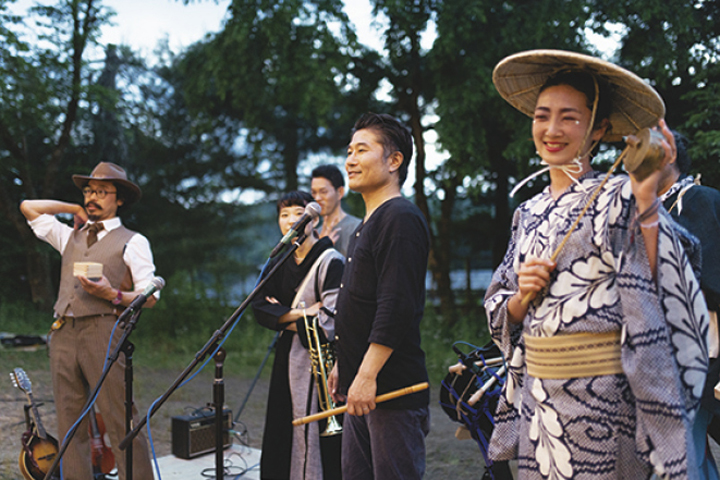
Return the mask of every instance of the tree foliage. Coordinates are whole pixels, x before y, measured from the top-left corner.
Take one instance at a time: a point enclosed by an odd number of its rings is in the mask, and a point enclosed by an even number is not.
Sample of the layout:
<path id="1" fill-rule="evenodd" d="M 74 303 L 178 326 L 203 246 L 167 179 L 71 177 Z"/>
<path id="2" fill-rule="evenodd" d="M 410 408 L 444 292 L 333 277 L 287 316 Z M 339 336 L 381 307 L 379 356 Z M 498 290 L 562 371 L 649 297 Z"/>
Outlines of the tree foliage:
<path id="1" fill-rule="evenodd" d="M 340 0 L 294 0 L 279 2 L 267 0 L 258 1 L 234 0 L 230 6 L 230 16 L 221 32 L 209 40 L 197 43 L 187 51 L 176 65 L 185 99 L 192 112 L 211 124 L 221 123 L 234 126 L 236 145 L 259 170 L 266 185 L 264 190 L 275 189 L 293 190 L 298 188 L 298 165 L 311 154 L 326 151 L 335 153 L 346 144 L 348 132 L 358 108 L 365 106 L 376 85 L 367 86 L 367 77 L 357 77 L 350 56 L 359 49 L 354 34 L 350 29 Z"/>
<path id="2" fill-rule="evenodd" d="M 536 169 L 528 119 L 501 100 L 492 83 L 492 68 L 506 55 L 533 48 L 558 48 L 608 57 L 648 80 L 666 100 L 669 123 L 691 137 L 696 168 L 708 185 L 720 186 L 720 102 L 718 57 L 719 9 L 717 1 L 645 0 L 560 0 L 491 2 L 487 0 L 370 0 L 375 18 L 380 20 L 383 49 L 377 52 L 360 44 L 339 0 L 232 0 L 223 29 L 180 52 L 164 50 L 161 61 L 151 69 L 127 47 L 102 45 L 104 62 L 90 63 L 88 53 L 111 13 L 97 0 L 59 0 L 51 6 L 35 8 L 31 19 L 7 15 L 8 0 L 0 0 L 0 79 L 5 87 L 0 92 L 0 227 L 11 233 L 1 237 L 0 294 L 13 291 L 48 303 L 54 296 L 51 279 L 57 264 L 49 261 L 49 248 L 36 240 L 16 208 L 23 198 L 58 198 L 75 202 L 79 197 L 69 175 L 88 171 L 100 160 L 120 162 L 143 188 L 142 207 L 127 211 L 124 220 L 152 240 L 159 273 L 204 285 L 211 296 L 229 294 L 226 286 L 255 271 L 270 237 L 277 235 L 271 206 L 246 204 L 275 198 L 279 191 L 297 188 L 302 182 L 301 172 L 307 160 L 318 155 L 337 156 L 346 145 L 351 125 L 367 110 L 391 113 L 410 125 L 416 148 L 414 199 L 432 225 L 431 271 L 442 305 L 440 315 L 451 324 L 456 301 L 449 273 L 481 257 L 496 265 L 505 251 L 512 205 L 539 188 L 540 180 L 524 189 L 516 200 L 507 199 L 513 184 Z M 429 171 L 425 143 L 432 130 L 448 158 Z M 19 26 L 36 19 L 37 40 L 23 38 Z M 595 42 L 604 36 L 619 47 L 613 52 Z M 431 47 L 421 41 L 432 26 L 437 34 Z"/>
<path id="3" fill-rule="evenodd" d="M 613 0 L 598 0 L 596 7 L 596 21 L 612 25 L 620 32 L 618 58 L 619 63 L 646 79 L 652 84 L 664 99 L 667 112 L 666 117 L 670 126 L 686 134 L 692 141 L 691 155 L 694 160 L 695 172 L 702 172 L 704 183 L 720 188 L 720 171 L 717 160 L 720 145 L 718 135 L 720 128 L 716 111 L 719 106 L 716 85 L 720 77 L 718 62 L 720 55 L 718 40 L 720 33 L 720 4 L 715 1 L 685 2 L 680 0 L 661 2 L 645 0 L 630 3 Z"/>
<path id="4" fill-rule="evenodd" d="M 62 189 L 58 177 L 63 176 L 75 166 L 68 153 L 76 150 L 72 142 L 88 86 L 84 53 L 93 42 L 101 25 L 106 21 L 108 13 L 93 0 L 62 0 L 51 6 L 39 6 L 32 8 L 37 20 L 33 30 L 38 36 L 38 42 L 30 43 L 22 39 L 19 29 L 21 19 L 4 16 L 0 33 L 1 50 L 0 81 L 4 86 L 0 95 L 0 183 L 0 210 L 4 223 L 12 225 L 12 240 L 23 246 L 27 274 L 24 278 L 29 284 L 33 301 L 48 305 L 53 296 L 53 291 L 47 250 L 39 247 L 18 210 L 19 201 L 24 198 L 55 197 L 67 198 L 68 192 Z M 8 2 L 2 1 L 0 5 L 4 9 Z"/>
<path id="5" fill-rule="evenodd" d="M 435 175 L 436 182 L 447 202 L 459 194 L 477 204 L 490 203 L 495 218 L 494 235 L 483 236 L 481 230 L 469 231 L 464 239 L 486 238 L 486 243 L 474 242 L 474 248 L 465 248 L 463 252 L 477 256 L 480 250 L 493 250 L 493 265 L 498 264 L 504 253 L 509 231 L 510 208 L 508 197 L 511 178 L 528 174 L 532 149 L 529 134 L 529 121 L 499 97 L 492 82 L 492 69 L 502 58 L 513 53 L 534 48 L 551 48 L 581 51 L 587 47 L 582 33 L 588 14 L 582 2 L 551 0 L 540 2 L 489 2 L 485 0 L 460 1 L 447 0 L 440 3 L 437 16 L 438 36 L 432 51 L 432 72 L 436 79 L 439 120 L 436 125 L 440 142 L 450 155 Z M 454 207 L 449 205 L 443 216 L 452 214 Z M 450 242 L 443 250 L 457 251 Z"/>

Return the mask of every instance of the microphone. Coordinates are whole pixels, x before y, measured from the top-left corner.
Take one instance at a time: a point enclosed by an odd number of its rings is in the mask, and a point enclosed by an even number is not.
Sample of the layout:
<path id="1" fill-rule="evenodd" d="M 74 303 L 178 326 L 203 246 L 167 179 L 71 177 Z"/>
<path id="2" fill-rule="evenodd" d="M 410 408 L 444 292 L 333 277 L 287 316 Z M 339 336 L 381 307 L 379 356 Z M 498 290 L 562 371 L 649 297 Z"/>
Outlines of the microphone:
<path id="1" fill-rule="evenodd" d="M 304 213 L 292 226 L 290 230 L 283 236 L 279 243 L 275 246 L 270 255 L 270 258 L 274 258 L 285 246 L 291 243 L 299 234 L 303 232 L 307 224 L 320 216 L 321 210 L 321 206 L 316 202 L 311 202 L 306 205 Z"/>
<path id="2" fill-rule="evenodd" d="M 166 282 L 161 276 L 155 276 L 141 294 L 135 297 L 132 301 L 128 307 L 128 310 L 135 310 L 141 307 L 147 300 L 151 295 L 165 287 Z"/>

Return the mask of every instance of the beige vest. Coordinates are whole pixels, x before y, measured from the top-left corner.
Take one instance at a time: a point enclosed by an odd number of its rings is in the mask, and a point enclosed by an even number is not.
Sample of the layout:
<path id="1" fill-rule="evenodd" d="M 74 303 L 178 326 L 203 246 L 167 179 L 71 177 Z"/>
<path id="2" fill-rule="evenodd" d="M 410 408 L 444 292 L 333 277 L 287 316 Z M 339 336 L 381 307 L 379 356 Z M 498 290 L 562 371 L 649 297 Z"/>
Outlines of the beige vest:
<path id="1" fill-rule="evenodd" d="M 132 291 L 132 277 L 129 269 L 122 259 L 127 242 L 137 233 L 121 226 L 110 231 L 104 237 L 89 248 L 87 246 L 87 229 L 73 232 L 65 248 L 62 259 L 60 286 L 57 301 L 54 307 L 57 316 L 62 316 L 69 312 L 75 317 L 79 317 L 117 312 L 118 308 L 109 301 L 94 296 L 86 292 L 73 272 L 74 262 L 97 262 L 103 264 L 103 273 L 114 288 L 119 288 L 123 291 Z"/>

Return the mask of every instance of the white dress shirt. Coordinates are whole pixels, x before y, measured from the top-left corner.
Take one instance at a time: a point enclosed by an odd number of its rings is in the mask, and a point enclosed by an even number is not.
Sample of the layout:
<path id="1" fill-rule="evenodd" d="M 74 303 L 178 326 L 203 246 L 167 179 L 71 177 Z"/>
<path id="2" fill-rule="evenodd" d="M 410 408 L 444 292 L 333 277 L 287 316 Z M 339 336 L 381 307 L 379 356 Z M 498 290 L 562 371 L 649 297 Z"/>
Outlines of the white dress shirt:
<path id="1" fill-rule="evenodd" d="M 133 283 L 133 291 L 140 292 L 146 288 L 154 277 L 155 268 L 149 242 L 143 235 L 136 233 L 128 242 L 123 255 L 124 262 L 130 270 Z M 46 242 L 62 254 L 73 232 L 73 228 L 61 222 L 53 215 L 43 214 L 28 223 L 37 237 Z M 120 217 L 115 217 L 110 219 L 102 221 L 104 229 L 98 232 L 98 242 L 111 231 L 122 225 Z M 89 222 L 82 229 L 86 230 L 93 222 Z M 159 298 L 159 292 L 155 292 L 156 297 Z"/>

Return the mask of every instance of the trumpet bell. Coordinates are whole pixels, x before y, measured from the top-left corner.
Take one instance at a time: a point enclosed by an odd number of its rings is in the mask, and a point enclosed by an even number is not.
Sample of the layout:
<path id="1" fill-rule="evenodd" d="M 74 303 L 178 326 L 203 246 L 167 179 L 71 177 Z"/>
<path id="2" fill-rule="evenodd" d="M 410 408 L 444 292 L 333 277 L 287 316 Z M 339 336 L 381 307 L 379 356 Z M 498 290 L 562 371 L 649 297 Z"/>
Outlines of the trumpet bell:
<path id="1" fill-rule="evenodd" d="M 329 417 L 325 428 L 320 434 L 321 437 L 328 437 L 340 434 L 342 433 L 342 426 L 338 420 L 336 415 Z"/>

